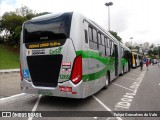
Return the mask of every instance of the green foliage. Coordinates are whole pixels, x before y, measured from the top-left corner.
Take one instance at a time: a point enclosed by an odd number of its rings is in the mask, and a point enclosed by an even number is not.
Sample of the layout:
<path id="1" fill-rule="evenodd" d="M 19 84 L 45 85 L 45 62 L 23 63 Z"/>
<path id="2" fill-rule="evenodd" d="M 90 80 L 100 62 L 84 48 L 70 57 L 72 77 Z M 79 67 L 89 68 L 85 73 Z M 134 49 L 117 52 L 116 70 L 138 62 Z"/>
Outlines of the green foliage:
<path id="1" fill-rule="evenodd" d="M 26 21 L 29 20 L 34 17 L 46 14 L 48 14 L 48 12 L 36 13 L 32 11 L 34 10 L 32 10 L 26 6 L 22 6 L 21 8 L 18 8 L 14 11 L 4 13 L 1 20 L 0 21 L 0 35 L 3 31 L 4 37 L 3 35 L 4 39 L 0 39 L 2 40 L 4 44 L 8 44 L 14 46 L 16 45 L 17 47 L 19 44 L 21 28 L 22 24 Z"/>
<path id="2" fill-rule="evenodd" d="M 112 31 L 108 31 L 119 41 L 122 42 L 121 36 L 120 38 L 117 33 L 117 32 Z"/>
<path id="3" fill-rule="evenodd" d="M 21 16 L 18 15 L 14 12 L 6 12 L 2 17 L 1 27 L 2 27 L 1 29 L 3 30 L 5 38 L 5 40 L 8 40 L 11 45 L 18 44 L 14 38 L 15 34 L 20 34 L 15 32 L 19 32 L 22 30 L 18 31 L 16 29 L 20 27 L 21 27 L 23 23 L 26 19 Z"/>
<path id="4" fill-rule="evenodd" d="M 3 43 L 3 38 L 4 37 L 0 36 L 0 43 Z"/>
<path id="5" fill-rule="evenodd" d="M 158 55 L 158 50 L 153 50 L 153 54 L 156 55 Z"/>
<path id="6" fill-rule="evenodd" d="M 14 52 L 12 51 L 16 49 L 12 49 L 8 47 L 4 46 L 0 44 L 0 69 L 6 69 L 19 68 L 20 63 L 19 60 L 20 62 L 19 58 L 19 54 L 16 52 Z"/>
<path id="7" fill-rule="evenodd" d="M 153 51 L 151 50 L 148 51 L 148 55 L 153 59 L 157 58 L 156 57 L 156 54 L 157 56 L 159 52 L 160 54 L 160 51 L 155 49 Z"/>
<path id="8" fill-rule="evenodd" d="M 17 26 L 14 31 L 14 34 L 12 35 L 13 39 L 13 43 L 17 46 L 19 46 L 20 40 L 21 26 Z"/>

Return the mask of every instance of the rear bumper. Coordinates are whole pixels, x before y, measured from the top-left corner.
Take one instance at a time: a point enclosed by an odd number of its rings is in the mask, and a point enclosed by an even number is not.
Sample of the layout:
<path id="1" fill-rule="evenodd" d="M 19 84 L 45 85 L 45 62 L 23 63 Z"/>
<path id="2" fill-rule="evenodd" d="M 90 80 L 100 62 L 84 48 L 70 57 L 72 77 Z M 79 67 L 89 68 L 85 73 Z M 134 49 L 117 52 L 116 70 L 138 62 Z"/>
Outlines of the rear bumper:
<path id="1" fill-rule="evenodd" d="M 33 83 L 26 80 L 22 80 L 21 83 L 21 91 L 24 93 L 35 94 L 39 94 L 53 96 L 65 97 L 72 98 L 84 98 L 87 96 L 82 93 L 84 93 L 83 90 L 83 83 L 82 81 L 76 85 L 74 85 L 71 81 L 67 81 L 62 83 L 57 83 L 59 84 L 55 87 L 38 87 L 33 85 Z"/>

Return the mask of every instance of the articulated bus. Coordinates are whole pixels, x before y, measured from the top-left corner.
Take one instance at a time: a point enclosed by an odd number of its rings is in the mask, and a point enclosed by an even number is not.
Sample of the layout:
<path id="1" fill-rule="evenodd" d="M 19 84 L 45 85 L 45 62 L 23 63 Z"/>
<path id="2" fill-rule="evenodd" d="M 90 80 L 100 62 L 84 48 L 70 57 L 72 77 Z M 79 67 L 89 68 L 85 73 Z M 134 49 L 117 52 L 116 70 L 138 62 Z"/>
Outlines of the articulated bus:
<path id="1" fill-rule="evenodd" d="M 119 46 L 120 52 L 119 51 L 120 55 L 120 63 L 121 67 L 120 65 L 120 71 L 121 71 L 123 72 L 119 75 L 123 75 L 123 73 L 130 71 L 131 67 L 132 69 L 131 62 L 132 64 L 131 50 L 121 43 L 119 41 L 120 45 L 120 48 Z"/>
<path id="2" fill-rule="evenodd" d="M 79 13 L 73 12 L 66 12 L 68 13 L 54 14 L 45 15 L 38 17 L 33 18 L 30 20 L 25 22 L 22 27 L 20 46 L 20 58 L 21 64 L 20 68 L 21 78 L 21 86 L 22 92 L 26 93 L 47 95 L 54 96 L 66 97 L 71 98 L 85 98 L 95 93 L 103 88 L 107 88 L 110 82 L 121 74 L 122 76 L 124 72 L 128 72 L 131 68 L 131 53 L 130 49 L 125 46 L 115 39 L 112 35 L 97 24 Z"/>

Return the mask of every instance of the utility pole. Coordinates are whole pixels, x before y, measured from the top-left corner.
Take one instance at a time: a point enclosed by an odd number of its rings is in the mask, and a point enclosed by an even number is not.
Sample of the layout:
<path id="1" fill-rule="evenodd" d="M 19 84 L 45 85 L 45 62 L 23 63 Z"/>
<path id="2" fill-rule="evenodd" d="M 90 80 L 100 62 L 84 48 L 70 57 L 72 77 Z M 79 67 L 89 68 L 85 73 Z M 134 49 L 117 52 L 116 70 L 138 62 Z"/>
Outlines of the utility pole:
<path id="1" fill-rule="evenodd" d="M 110 6 L 114 5 L 113 4 L 113 2 L 109 2 L 104 4 L 108 7 L 108 31 L 110 31 Z"/>

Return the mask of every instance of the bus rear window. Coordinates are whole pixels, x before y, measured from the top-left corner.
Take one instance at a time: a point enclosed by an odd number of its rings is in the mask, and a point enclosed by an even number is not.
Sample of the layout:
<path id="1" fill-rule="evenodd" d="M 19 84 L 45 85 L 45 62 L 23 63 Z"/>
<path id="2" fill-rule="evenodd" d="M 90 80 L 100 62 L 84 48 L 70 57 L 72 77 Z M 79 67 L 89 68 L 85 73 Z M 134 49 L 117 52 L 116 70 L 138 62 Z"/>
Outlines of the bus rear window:
<path id="1" fill-rule="evenodd" d="M 47 41 L 51 41 L 64 40 L 69 37 L 71 21 L 71 18 L 72 14 L 70 13 L 66 13 L 56 17 L 53 16 L 53 17 L 41 19 L 35 20 L 34 19 L 26 22 L 24 25 L 23 36 L 23 42 L 26 43 L 33 43 Z"/>

